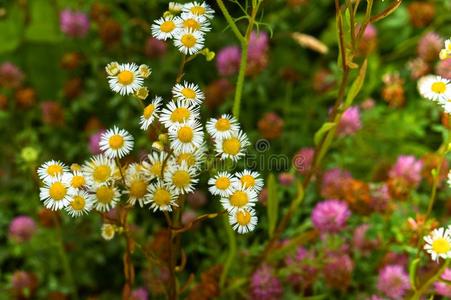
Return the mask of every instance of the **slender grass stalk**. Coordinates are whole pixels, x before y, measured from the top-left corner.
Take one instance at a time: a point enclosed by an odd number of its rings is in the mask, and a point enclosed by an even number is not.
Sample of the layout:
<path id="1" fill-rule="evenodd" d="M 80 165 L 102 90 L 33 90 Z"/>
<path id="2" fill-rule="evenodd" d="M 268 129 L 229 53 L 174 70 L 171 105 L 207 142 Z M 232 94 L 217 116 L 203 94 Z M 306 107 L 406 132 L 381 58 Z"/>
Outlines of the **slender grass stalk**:
<path id="1" fill-rule="evenodd" d="M 422 285 L 419 289 L 415 291 L 414 295 L 409 299 L 411 300 L 417 300 L 421 299 L 422 295 L 426 293 L 428 288 L 435 282 L 438 280 L 445 270 L 449 265 L 451 259 L 447 259 L 442 265 L 436 274 L 431 277 L 427 280 L 425 284 Z"/>

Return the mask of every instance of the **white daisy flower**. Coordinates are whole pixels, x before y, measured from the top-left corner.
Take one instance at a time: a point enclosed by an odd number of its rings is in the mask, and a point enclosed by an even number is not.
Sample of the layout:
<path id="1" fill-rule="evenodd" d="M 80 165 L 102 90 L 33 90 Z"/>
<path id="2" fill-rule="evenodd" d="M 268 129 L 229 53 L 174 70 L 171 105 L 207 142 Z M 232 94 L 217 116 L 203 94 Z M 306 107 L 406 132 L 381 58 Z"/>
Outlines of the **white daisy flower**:
<path id="1" fill-rule="evenodd" d="M 191 104 L 200 105 L 205 98 L 204 94 L 197 84 L 191 83 L 189 83 L 185 81 L 183 84 L 177 84 L 173 87 L 172 91 L 173 97 L 181 101 Z"/>
<path id="2" fill-rule="evenodd" d="M 203 144 L 204 140 L 204 136 L 201 124 L 196 121 L 193 122 L 180 124 L 174 126 L 169 132 L 169 136 L 171 143 L 171 148 L 176 152 L 189 152 L 193 151 L 198 148 Z"/>
<path id="3" fill-rule="evenodd" d="M 73 171 L 70 173 L 65 173 L 64 177 L 65 176 L 67 176 L 70 187 L 69 188 L 69 192 L 70 194 L 74 194 L 76 193 L 87 186 L 87 181 L 84 174 L 80 171 Z"/>
<path id="4" fill-rule="evenodd" d="M 191 2 L 184 5 L 182 11 L 185 13 L 190 13 L 199 16 L 203 16 L 209 19 L 213 18 L 214 14 L 214 10 L 207 4 L 203 1 L 202 3 L 194 1 L 195 2 Z"/>
<path id="5" fill-rule="evenodd" d="M 445 60 L 446 59 L 451 58 L 451 39 L 447 39 L 445 42 L 445 46 L 440 52 L 439 56 L 441 60 Z"/>
<path id="6" fill-rule="evenodd" d="M 252 189 L 258 194 L 261 190 L 263 187 L 264 183 L 262 178 L 260 178 L 260 174 L 258 172 L 245 169 L 243 172 L 238 172 L 234 174 L 235 178 L 234 182 L 235 182 L 243 186 L 243 187 Z"/>
<path id="7" fill-rule="evenodd" d="M 88 185 L 92 186 L 103 185 L 108 183 L 114 180 L 117 176 L 118 171 L 115 164 L 114 160 L 107 158 L 105 155 L 101 154 L 95 156 L 91 158 L 91 160 L 85 163 L 82 168 L 83 173 L 88 183 Z"/>
<path id="8" fill-rule="evenodd" d="M 206 127 L 208 133 L 215 139 L 222 139 L 230 137 L 233 133 L 239 131 L 239 125 L 237 120 L 232 116 L 227 114 L 223 114 L 220 118 L 216 119 L 217 118 L 212 118 L 207 122 Z"/>
<path id="9" fill-rule="evenodd" d="M 107 212 L 116 206 L 117 203 L 120 199 L 120 191 L 116 187 L 108 185 L 99 185 L 91 189 L 92 194 L 90 194 L 90 199 L 93 203 L 94 208 L 98 211 L 103 212 Z"/>
<path id="10" fill-rule="evenodd" d="M 185 152 L 180 152 L 174 153 L 174 162 L 179 165 L 183 164 L 183 163 L 187 164 L 188 167 L 191 168 L 199 169 L 202 164 L 204 161 L 206 155 L 205 152 L 205 144 L 202 145 L 202 146 L 198 148 L 193 151 Z"/>
<path id="11" fill-rule="evenodd" d="M 115 226 L 111 224 L 106 223 L 102 225 L 101 230 L 101 235 L 103 239 L 107 240 L 111 240 L 113 239 L 115 235 L 116 228 Z"/>
<path id="12" fill-rule="evenodd" d="M 223 197 L 227 197 L 231 195 L 235 190 L 235 186 L 233 184 L 233 177 L 230 173 L 226 172 L 219 172 L 213 177 L 208 180 L 208 184 L 210 185 L 209 190 L 212 195 L 218 195 Z"/>
<path id="13" fill-rule="evenodd" d="M 244 154 L 245 150 L 250 144 L 246 134 L 240 130 L 240 131 L 232 133 L 229 138 L 219 139 L 215 140 L 216 151 L 222 161 L 228 158 L 234 161 L 239 160 Z"/>
<path id="14" fill-rule="evenodd" d="M 140 170 L 134 165 L 141 166 L 137 164 L 129 166 L 125 178 L 126 189 L 123 194 L 128 194 L 128 198 L 127 202 L 134 206 L 137 201 L 142 208 L 147 201 L 147 195 L 148 181 L 143 171 L 144 169 Z"/>
<path id="15" fill-rule="evenodd" d="M 221 198 L 221 203 L 226 210 L 230 213 L 235 213 L 239 209 L 248 208 L 254 206 L 258 199 L 257 193 L 251 189 L 247 189 L 241 186 L 237 187 L 235 186 L 234 190 L 229 196 Z"/>
<path id="16" fill-rule="evenodd" d="M 119 70 L 117 74 L 108 76 L 110 88 L 115 92 L 121 95 L 129 95 L 134 93 L 142 87 L 144 78 L 142 76 L 138 66 L 134 63 L 127 63 L 125 64 L 121 64 L 118 66 Z"/>
<path id="17" fill-rule="evenodd" d="M 186 194 L 194 190 L 194 186 L 198 181 L 196 177 L 196 171 L 194 168 L 190 168 L 184 163 L 180 164 L 182 165 L 174 164 L 170 165 L 164 175 L 165 182 L 171 186 L 177 195 Z"/>
<path id="18" fill-rule="evenodd" d="M 68 167 L 63 164 L 62 162 L 53 160 L 51 160 L 46 162 L 39 167 L 37 171 L 39 178 L 43 181 L 48 181 L 63 175 L 64 173 L 69 171 Z"/>
<path id="19" fill-rule="evenodd" d="M 153 209 L 154 212 L 158 210 L 163 211 L 172 211 L 172 206 L 177 206 L 176 201 L 177 195 L 173 189 L 168 185 L 163 183 L 162 181 L 158 180 L 157 182 L 148 186 L 148 191 L 149 193 L 148 202 L 145 204 L 150 203 L 150 209 Z"/>
<path id="20" fill-rule="evenodd" d="M 163 124 L 166 128 L 170 128 L 176 125 L 184 123 L 193 121 L 199 118 L 199 108 L 191 104 L 180 101 L 170 101 L 162 111 L 159 120 L 159 122 Z"/>
<path id="21" fill-rule="evenodd" d="M 450 230 L 442 227 L 433 230 L 429 235 L 424 237 L 425 243 L 424 248 L 431 256 L 432 260 L 437 261 L 441 258 L 445 259 L 451 258 L 451 234 Z"/>
<path id="22" fill-rule="evenodd" d="M 183 8 L 183 5 L 179 3 L 175 2 L 169 2 L 168 6 L 168 10 L 172 13 L 176 14 L 181 12 Z"/>
<path id="23" fill-rule="evenodd" d="M 181 53 L 187 55 L 192 55 L 198 52 L 203 49 L 204 45 L 204 37 L 203 33 L 199 31 L 185 30 L 177 30 L 174 36 L 174 44 L 178 49 Z"/>
<path id="24" fill-rule="evenodd" d="M 449 80 L 438 76 L 432 75 L 428 75 L 418 80 L 418 88 L 421 95 L 425 98 L 442 103 L 442 104 L 451 98 L 451 84 Z"/>
<path id="25" fill-rule="evenodd" d="M 256 215 L 255 210 L 251 208 L 243 208 L 245 209 L 240 209 L 233 213 L 229 213 L 229 222 L 232 226 L 234 230 L 241 234 L 244 234 L 254 230 L 258 221 L 258 219 Z"/>
<path id="26" fill-rule="evenodd" d="M 451 98 L 449 99 L 445 102 L 442 103 L 442 105 L 444 109 L 444 110 L 447 114 L 451 114 Z"/>
<path id="27" fill-rule="evenodd" d="M 69 204 L 70 200 L 69 186 L 68 177 L 66 176 L 57 176 L 46 180 L 43 187 L 40 188 L 40 200 L 44 202 L 45 207 L 51 210 L 59 210 L 65 207 Z"/>
<path id="28" fill-rule="evenodd" d="M 187 30 L 196 31 L 207 32 L 211 30 L 209 21 L 206 17 L 202 16 L 198 16 L 191 13 L 182 13 L 181 17 L 177 17 L 175 20 L 178 28 L 184 29 Z"/>
<path id="29" fill-rule="evenodd" d="M 167 158 L 168 153 L 164 152 L 152 152 L 152 153 L 148 155 L 148 161 L 142 161 L 144 175 L 145 174 L 149 179 L 150 180 L 156 178 L 162 178 L 162 175 L 166 170 L 171 159 L 170 158 L 166 159 Z M 164 172 L 162 169 L 164 164 Z M 165 160 L 166 160 L 166 164 L 165 165 Z"/>
<path id="30" fill-rule="evenodd" d="M 173 38 L 178 28 L 173 16 L 165 16 L 167 17 L 162 17 L 154 21 L 154 25 L 153 23 L 151 27 L 152 35 L 153 37 L 160 40 L 165 40 Z"/>
<path id="31" fill-rule="evenodd" d="M 110 129 L 103 133 L 102 132 L 101 139 L 99 145 L 101 149 L 107 157 L 112 158 L 121 158 L 130 153 L 133 147 L 134 142 L 132 137 L 125 129 L 120 129 L 114 125 L 113 129 Z"/>
<path id="32" fill-rule="evenodd" d="M 143 130 L 147 130 L 148 128 L 157 117 L 160 112 L 160 108 L 162 100 L 162 98 L 158 96 L 156 96 L 151 102 L 150 104 L 145 107 L 143 111 L 143 115 L 140 118 L 140 128 Z"/>
<path id="33" fill-rule="evenodd" d="M 69 203 L 65 208 L 68 214 L 73 217 L 78 217 L 84 214 L 87 214 L 92 208 L 93 204 L 91 198 L 87 192 L 80 190 L 79 190 L 74 194 L 70 197 L 70 199 Z"/>

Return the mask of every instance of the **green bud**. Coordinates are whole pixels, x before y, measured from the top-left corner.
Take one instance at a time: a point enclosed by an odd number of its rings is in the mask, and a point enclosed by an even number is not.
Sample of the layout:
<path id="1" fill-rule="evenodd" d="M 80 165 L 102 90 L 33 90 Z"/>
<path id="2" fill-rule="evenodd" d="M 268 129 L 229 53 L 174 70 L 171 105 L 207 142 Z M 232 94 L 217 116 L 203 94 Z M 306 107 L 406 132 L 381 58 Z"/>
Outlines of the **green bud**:
<path id="1" fill-rule="evenodd" d="M 23 148 L 21 152 L 21 158 L 28 163 L 31 163 L 36 161 L 39 155 L 38 150 L 30 146 Z"/>

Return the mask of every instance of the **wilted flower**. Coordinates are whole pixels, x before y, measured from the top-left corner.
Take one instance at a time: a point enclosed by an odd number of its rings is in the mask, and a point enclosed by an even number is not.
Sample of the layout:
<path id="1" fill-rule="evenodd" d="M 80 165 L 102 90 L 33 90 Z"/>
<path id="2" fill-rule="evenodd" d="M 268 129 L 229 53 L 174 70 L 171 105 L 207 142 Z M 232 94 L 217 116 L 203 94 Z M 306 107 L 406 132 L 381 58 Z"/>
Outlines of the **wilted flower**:
<path id="1" fill-rule="evenodd" d="M 132 291 L 131 296 L 131 300 L 148 300 L 148 293 L 146 289 L 142 287 L 137 289 L 136 289 Z"/>
<path id="2" fill-rule="evenodd" d="M 292 185 L 295 179 L 295 176 L 292 174 L 288 172 L 283 172 L 279 174 L 278 179 L 280 184 L 284 186 L 288 186 Z"/>
<path id="3" fill-rule="evenodd" d="M 437 281 L 437 282 L 434 283 L 435 290 L 437 294 L 446 297 L 451 297 L 451 285 L 449 284 L 450 283 Z M 448 282 L 451 281 L 451 270 L 450 268 L 446 268 L 442 274 L 441 277 L 441 279 L 448 281 Z"/>
<path id="4" fill-rule="evenodd" d="M 408 155 L 402 155 L 398 157 L 396 162 L 390 170 L 388 174 L 389 178 L 400 178 L 404 179 L 409 186 L 413 188 L 418 186 L 422 178 L 421 173 L 423 166 L 422 160 L 417 160 L 414 156 Z"/>
<path id="5" fill-rule="evenodd" d="M 188 194 L 187 197 L 187 201 L 192 208 L 197 209 L 203 207 L 207 202 L 207 195 L 201 190 L 196 190 L 193 192 Z"/>
<path id="6" fill-rule="evenodd" d="M 268 190 L 267 188 L 263 188 L 261 192 L 260 192 L 258 196 L 258 200 L 261 204 L 266 205 L 268 197 Z"/>
<path id="7" fill-rule="evenodd" d="M 384 183 L 378 186 L 371 186 L 371 206 L 374 211 L 382 213 L 386 212 L 391 208 L 390 205 L 390 198 L 391 200 L 390 191 L 388 185 Z"/>
<path id="8" fill-rule="evenodd" d="M 216 59 L 216 66 L 219 74 L 223 76 L 228 76 L 233 75 L 237 73 L 239 69 L 241 56 L 241 49 L 237 46 L 228 46 L 221 49 L 218 53 Z"/>
<path id="9" fill-rule="evenodd" d="M 370 226 L 369 224 L 364 224 L 357 226 L 354 231 L 353 238 L 353 244 L 354 248 L 364 255 L 368 255 L 376 247 L 378 243 L 377 240 L 371 240 L 366 236 L 368 230 Z"/>
<path id="10" fill-rule="evenodd" d="M 438 168 L 441 161 L 440 174 L 438 174 L 438 181 L 439 185 L 444 179 L 446 179 L 448 172 L 448 164 L 447 160 L 442 160 L 441 156 L 439 154 L 435 153 L 426 153 L 421 159 L 423 165 L 421 173 L 422 177 L 426 179 L 429 184 L 432 184 L 433 179 L 432 174 L 432 170 Z"/>
<path id="11" fill-rule="evenodd" d="M 167 46 L 165 42 L 157 39 L 153 37 L 149 37 L 146 41 L 145 47 L 144 50 L 145 55 L 153 59 L 162 57 L 166 52 L 167 50 Z"/>
<path id="12" fill-rule="evenodd" d="M 280 299 L 283 293 L 282 285 L 279 279 L 275 276 L 274 271 L 269 265 L 264 264 L 252 274 L 250 285 L 250 289 L 251 299 L 260 300 L 275 300 Z"/>
<path id="13" fill-rule="evenodd" d="M 52 101 L 45 101 L 41 103 L 42 115 L 42 119 L 45 124 L 56 126 L 60 126 L 64 124 L 64 112 L 62 107 L 58 102 Z"/>
<path id="14" fill-rule="evenodd" d="M 429 32 L 423 35 L 418 44 L 417 50 L 418 56 L 424 60 L 424 61 L 429 63 L 438 60 L 440 51 L 442 48 L 444 42 L 442 38 L 438 34 L 434 32 Z"/>
<path id="15" fill-rule="evenodd" d="M 422 58 L 418 57 L 408 62 L 407 66 L 410 71 L 410 75 L 412 79 L 416 80 L 426 75 L 430 72 L 430 67 Z"/>
<path id="16" fill-rule="evenodd" d="M 11 222 L 9 226 L 9 237 L 13 240 L 17 242 L 24 242 L 30 240 L 36 231 L 37 227 L 35 222 L 32 218 L 28 216 L 22 215 L 23 216 L 18 216 L 14 218 Z"/>
<path id="17" fill-rule="evenodd" d="M 351 106 L 344 112 L 337 128 L 337 133 L 340 137 L 341 136 L 351 135 L 358 131 L 361 127 L 360 115 L 360 111 L 358 107 L 356 106 Z"/>
<path id="18" fill-rule="evenodd" d="M 327 255 L 325 264 L 323 268 L 323 274 L 328 285 L 333 288 L 344 290 L 348 287 L 351 281 L 352 273 L 354 268 L 354 264 L 351 258 L 348 254 L 344 253 L 337 252 L 333 252 Z"/>
<path id="19" fill-rule="evenodd" d="M 52 228 L 56 226 L 57 222 L 61 221 L 60 220 L 60 216 L 58 212 L 57 211 L 53 211 L 44 207 L 38 211 L 38 213 L 39 221 L 41 226 L 48 228 Z"/>
<path id="20" fill-rule="evenodd" d="M 449 80 L 451 80 L 451 58 L 450 58 L 443 60 L 439 61 L 439 62 L 436 67 L 436 71 L 437 75 L 438 75 Z"/>
<path id="21" fill-rule="evenodd" d="M 119 42 L 121 40 L 122 36 L 122 28 L 120 23 L 114 19 L 112 18 L 108 18 L 99 22 L 99 34 L 102 41 L 104 45 L 109 46 L 113 46 Z"/>
<path id="22" fill-rule="evenodd" d="M 311 170 L 314 156 L 314 148 L 308 147 L 304 147 L 306 148 L 302 148 L 294 155 L 293 160 L 293 164 L 295 168 L 300 174 L 305 175 Z"/>
<path id="23" fill-rule="evenodd" d="M 343 186 L 346 180 L 352 177 L 349 171 L 338 168 L 333 168 L 326 171 L 323 175 L 321 182 L 321 187 L 320 194 L 325 198 L 340 198 L 343 194 Z"/>
<path id="24" fill-rule="evenodd" d="M 333 199 L 331 200 L 326 200 L 318 203 L 314 208 L 311 216 L 314 227 L 322 233 L 335 233 L 341 231 L 345 227 L 347 219 L 350 217 L 351 213 L 346 203 L 342 201 Z"/>
<path id="25" fill-rule="evenodd" d="M 384 88 L 383 86 L 382 95 L 383 99 L 388 103 L 390 107 L 398 108 L 404 105 L 405 101 L 405 97 L 404 80 L 400 77 L 399 73 L 390 73 L 383 76 Z"/>
<path id="26" fill-rule="evenodd" d="M 286 265 L 290 271 L 290 275 L 288 277 L 288 281 L 295 286 L 299 286 L 303 289 L 305 289 L 311 285 L 312 285 L 316 278 L 318 271 L 314 264 L 315 254 L 301 246 L 296 249 L 295 255 L 286 256 L 285 261 Z"/>
<path id="27" fill-rule="evenodd" d="M 282 135 L 284 125 L 284 121 L 280 116 L 273 112 L 269 112 L 264 115 L 258 122 L 258 128 L 260 133 L 265 139 L 272 140 L 276 139 Z"/>
<path id="28" fill-rule="evenodd" d="M 406 292 L 410 287 L 409 278 L 407 274 L 404 270 L 402 266 L 398 265 L 387 265 L 380 271 L 378 279 L 377 286 L 378 290 L 388 297 L 392 299 L 402 299 Z"/>
<path id="29" fill-rule="evenodd" d="M 197 213 L 195 211 L 191 210 L 186 210 L 182 213 L 181 220 L 182 224 L 185 225 L 186 225 L 194 221 L 197 217 Z"/>
<path id="30" fill-rule="evenodd" d="M 29 108 L 35 104 L 36 100 L 36 93 L 34 89 L 29 87 L 27 88 L 21 88 L 15 91 L 15 100 L 17 105 L 22 108 Z"/>
<path id="31" fill-rule="evenodd" d="M 377 45 L 377 30 L 375 26 L 369 23 L 366 27 L 359 45 L 359 53 L 363 55 L 367 55 L 371 53 L 376 49 Z M 361 30 L 359 26 L 357 26 L 357 30 Z"/>
<path id="32" fill-rule="evenodd" d="M 313 73 L 312 86 L 313 90 L 319 93 L 324 93 L 328 91 L 335 86 L 335 78 L 331 71 L 329 69 L 321 68 L 317 70 L 316 70 L 314 74 Z"/>
<path id="33" fill-rule="evenodd" d="M 30 299 L 34 297 L 38 283 L 37 277 L 33 273 L 19 270 L 16 270 L 12 275 L 11 280 L 11 284 L 12 294 L 18 299 Z"/>
<path id="34" fill-rule="evenodd" d="M 206 87 L 205 96 L 205 105 L 211 110 L 215 109 L 224 103 L 229 95 L 234 91 L 234 87 L 227 79 L 223 78 L 214 81 Z"/>
<path id="35" fill-rule="evenodd" d="M 373 108 L 374 108 L 375 104 L 375 103 L 374 99 L 370 98 L 365 99 L 360 105 L 360 108 L 363 110 L 369 110 Z"/>
<path id="36" fill-rule="evenodd" d="M 0 65 L 0 86 L 2 86 L 8 88 L 15 88 L 20 87 L 25 77 L 22 71 L 14 64 L 10 62 L 4 62 L 4 63 Z"/>
<path id="37" fill-rule="evenodd" d="M 70 100 L 77 98 L 82 93 L 83 89 L 83 82 L 81 78 L 77 77 L 70 79 L 65 82 L 63 87 L 65 99 L 66 98 Z"/>
<path id="38" fill-rule="evenodd" d="M 267 33 L 261 31 L 257 33 L 256 32 L 252 32 L 250 37 L 248 49 L 248 63 L 246 71 L 246 75 L 255 75 L 261 72 L 266 66 L 268 62 L 268 58 L 269 38 Z"/>
<path id="39" fill-rule="evenodd" d="M 343 189 L 343 193 L 340 199 L 345 200 L 352 212 L 354 212 L 365 215 L 369 214 L 372 210 L 372 201 L 370 191 L 369 184 L 363 181 L 352 178 L 349 178 L 344 181 L 342 189 Z"/>
<path id="40" fill-rule="evenodd" d="M 82 55 L 80 53 L 74 52 L 67 52 L 69 53 L 64 53 L 61 59 L 61 61 L 60 63 L 62 68 L 68 70 L 73 70 L 79 67 L 80 63 L 82 59 Z"/>
<path id="41" fill-rule="evenodd" d="M 435 4 L 432 2 L 415 1 L 410 3 L 407 8 L 409 13 L 411 22 L 414 26 L 419 28 L 424 27 L 430 24 L 434 18 L 435 14 Z"/>
<path id="42" fill-rule="evenodd" d="M 80 38 L 84 37 L 87 33 L 89 29 L 89 20 L 88 15 L 80 11 L 73 11 L 69 9 L 66 9 L 60 12 L 60 28 L 63 33 L 70 37 L 75 38 Z"/>

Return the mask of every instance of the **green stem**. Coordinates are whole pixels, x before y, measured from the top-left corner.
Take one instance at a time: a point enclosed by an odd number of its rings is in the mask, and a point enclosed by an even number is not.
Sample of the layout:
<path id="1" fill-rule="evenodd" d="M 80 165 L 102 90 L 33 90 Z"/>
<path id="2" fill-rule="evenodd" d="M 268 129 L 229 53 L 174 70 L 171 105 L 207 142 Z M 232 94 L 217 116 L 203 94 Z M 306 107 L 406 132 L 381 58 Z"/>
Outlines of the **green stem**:
<path id="1" fill-rule="evenodd" d="M 414 294 L 410 299 L 411 300 L 417 300 L 421 299 L 421 297 L 434 282 L 438 280 L 448 266 L 450 261 L 449 259 L 445 261 L 436 274 L 428 279 L 425 284 L 422 285 Z"/>
<path id="2" fill-rule="evenodd" d="M 247 41 L 243 43 L 242 43 L 240 67 L 236 85 L 233 108 L 233 113 L 234 117 L 238 120 L 239 118 L 241 103 L 242 91 L 243 89 L 245 76 L 247 65 L 248 44 Z"/>
<path id="3" fill-rule="evenodd" d="M 232 264 L 233 264 L 235 258 L 237 245 L 236 247 L 236 239 L 235 234 L 230 224 L 229 223 L 228 216 L 226 213 L 224 216 L 224 224 L 228 238 L 229 250 L 220 279 L 220 286 L 222 290 L 224 288 L 228 273 Z"/>
<path id="4" fill-rule="evenodd" d="M 229 13 L 222 0 L 217 0 L 217 3 L 225 18 L 232 31 L 240 42 L 240 43 L 244 43 L 245 41 L 244 37 L 243 36 L 236 25 L 235 22 Z"/>

